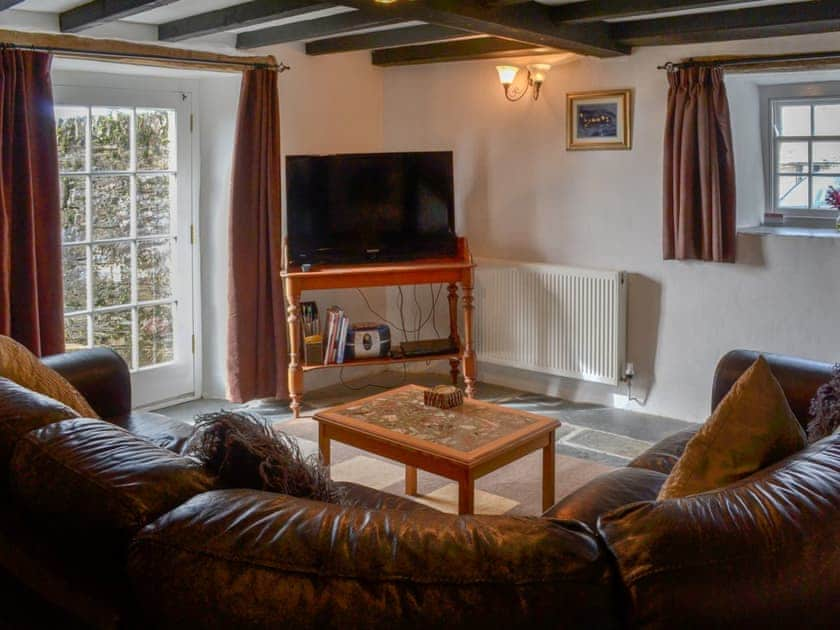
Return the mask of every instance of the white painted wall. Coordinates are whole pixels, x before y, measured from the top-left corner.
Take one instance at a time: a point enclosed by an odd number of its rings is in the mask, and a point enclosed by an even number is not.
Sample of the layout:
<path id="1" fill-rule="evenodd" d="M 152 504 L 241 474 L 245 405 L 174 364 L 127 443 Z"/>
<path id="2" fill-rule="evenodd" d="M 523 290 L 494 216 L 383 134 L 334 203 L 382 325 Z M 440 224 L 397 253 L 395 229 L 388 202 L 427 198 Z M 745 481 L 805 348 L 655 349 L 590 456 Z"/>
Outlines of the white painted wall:
<path id="1" fill-rule="evenodd" d="M 334 57 L 307 57 L 298 46 L 274 46 L 254 53 L 273 54 L 293 69 L 279 76 L 281 127 L 281 147 L 283 155 L 380 151 L 382 146 L 382 92 L 381 71 L 371 66 L 368 54 L 345 55 Z M 228 238 L 230 170 L 239 90 L 239 77 L 231 79 L 201 81 L 203 107 L 202 114 L 202 269 L 204 317 L 204 397 L 226 396 L 226 355 Z M 342 306 L 356 322 L 372 318 L 363 302 L 354 292 L 330 291 L 305 294 L 304 299 L 317 301 L 323 313 L 332 303 Z M 306 387 L 310 389 L 334 383 L 340 378 L 336 370 L 306 374 Z M 373 307 L 382 313 L 386 307 L 384 291 L 370 289 L 367 293 Z M 345 379 L 365 375 L 369 370 L 346 370 Z"/>
<path id="2" fill-rule="evenodd" d="M 193 101 L 200 139 L 199 206 L 197 210 L 199 230 L 201 299 L 201 360 L 203 383 L 201 395 L 214 398 L 226 398 L 227 330 L 227 292 L 230 177 L 241 76 L 216 73 L 179 71 L 86 61 L 60 60 L 57 78 L 83 84 L 118 83 L 133 87 L 162 82 L 170 89 L 184 89 L 194 94 Z M 293 67 L 291 71 L 280 75 L 281 143 L 283 155 L 298 154 L 380 151 L 382 146 L 382 88 L 381 71 L 371 65 L 367 54 L 312 58 L 306 56 L 299 47 L 273 47 L 264 50 Z M 343 306 L 355 321 L 370 320 L 372 316 L 361 298 L 353 292 L 317 292 L 304 297 L 318 301 L 323 310 L 334 303 Z M 331 370 L 307 375 L 306 386 L 312 388 L 338 382 L 339 372 Z M 384 290 L 369 290 L 365 292 L 375 311 L 384 312 L 387 306 Z M 344 378 L 363 376 L 371 370 L 350 369 Z"/>
<path id="3" fill-rule="evenodd" d="M 297 45 L 264 49 L 293 67 L 280 78 L 283 148 L 284 154 L 447 149 L 455 150 L 458 232 L 469 237 L 476 255 L 601 268 L 618 268 L 630 271 L 629 359 L 635 362 L 648 411 L 690 419 L 705 417 L 714 365 L 721 354 L 734 347 L 749 347 L 835 361 L 840 355 L 840 340 L 834 325 L 840 301 L 840 279 L 836 271 L 840 241 L 741 235 L 738 265 L 662 262 L 660 253 L 661 153 L 666 87 L 665 75 L 655 68 L 661 62 L 693 55 L 730 53 L 775 53 L 837 48 L 834 34 L 699 46 L 643 49 L 628 57 L 610 60 L 581 59 L 553 69 L 540 102 L 509 103 L 502 98 L 493 62 L 471 62 L 379 70 L 371 66 L 367 53 L 308 58 Z M 221 397 L 225 392 L 227 240 L 230 159 L 239 79 L 199 79 L 199 120 L 201 136 L 201 225 L 204 395 Z M 635 89 L 633 152 L 565 152 L 565 92 L 625 87 Z M 762 209 L 755 86 L 748 81 L 730 84 L 737 152 L 739 224 L 754 224 Z M 481 378 L 583 400 L 610 402 L 612 390 L 537 374 L 482 366 Z M 343 304 L 355 320 L 371 318 L 367 310 L 351 293 L 314 295 L 322 305 Z M 395 300 L 380 291 L 369 293 L 375 309 L 395 317 Z M 308 388 L 335 381 L 335 371 L 306 376 Z"/>
<path id="4" fill-rule="evenodd" d="M 201 139 L 201 157 L 200 222 L 199 243 L 201 256 L 203 396 L 211 398 L 225 398 L 227 389 L 226 369 L 227 363 L 227 321 L 229 312 L 227 305 L 228 242 L 231 167 L 233 146 L 240 87 L 240 74 L 199 80 L 199 132 Z"/>
<path id="5" fill-rule="evenodd" d="M 622 269 L 631 273 L 628 358 L 634 362 L 648 412 L 701 421 L 707 415 L 713 370 L 719 357 L 731 348 L 744 347 L 827 360 L 840 359 L 840 339 L 835 318 L 840 306 L 839 240 L 822 239 L 739 236 L 737 265 L 662 261 L 661 252 L 662 145 L 667 88 L 666 75 L 655 67 L 663 62 L 692 56 L 730 53 L 753 54 L 836 49 L 836 34 L 694 46 L 639 49 L 631 56 L 609 60 L 581 59 L 552 69 L 539 102 L 508 103 L 502 96 L 493 62 L 468 62 L 387 69 L 384 74 L 384 146 L 386 150 L 455 150 L 458 232 L 467 236 L 476 255 L 596 268 Z M 633 151 L 566 152 L 565 147 L 566 92 L 630 87 L 635 91 Z M 760 213 L 762 188 L 756 144 L 757 104 L 751 105 L 754 87 L 742 83 L 732 89 L 736 141 L 754 148 L 736 151 L 741 224 L 753 223 Z M 577 399 L 610 402 L 614 390 L 541 375 L 481 366 L 480 377 Z"/>

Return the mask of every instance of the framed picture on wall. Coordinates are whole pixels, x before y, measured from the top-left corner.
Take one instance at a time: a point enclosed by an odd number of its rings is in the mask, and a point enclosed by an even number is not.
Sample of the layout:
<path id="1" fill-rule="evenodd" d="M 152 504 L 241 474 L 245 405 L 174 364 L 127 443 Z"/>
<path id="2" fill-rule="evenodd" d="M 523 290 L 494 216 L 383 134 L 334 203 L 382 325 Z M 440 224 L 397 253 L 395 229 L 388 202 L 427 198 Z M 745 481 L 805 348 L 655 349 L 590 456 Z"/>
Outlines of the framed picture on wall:
<path id="1" fill-rule="evenodd" d="M 575 93 L 567 94 L 567 150 L 597 150 L 610 149 L 627 150 L 631 148 L 632 129 L 631 112 L 632 92 L 628 89 L 623 90 Z"/>

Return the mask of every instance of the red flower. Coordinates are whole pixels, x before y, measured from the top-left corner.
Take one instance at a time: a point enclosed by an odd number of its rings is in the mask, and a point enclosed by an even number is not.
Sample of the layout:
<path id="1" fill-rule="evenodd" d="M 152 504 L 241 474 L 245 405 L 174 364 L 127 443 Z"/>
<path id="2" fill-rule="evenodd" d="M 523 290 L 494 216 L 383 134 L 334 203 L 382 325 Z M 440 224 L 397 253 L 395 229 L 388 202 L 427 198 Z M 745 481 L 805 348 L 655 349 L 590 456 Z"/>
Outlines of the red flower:
<path id="1" fill-rule="evenodd" d="M 826 194 L 825 199 L 830 206 L 835 209 L 840 210 L 840 189 L 835 188 L 830 186 Z"/>

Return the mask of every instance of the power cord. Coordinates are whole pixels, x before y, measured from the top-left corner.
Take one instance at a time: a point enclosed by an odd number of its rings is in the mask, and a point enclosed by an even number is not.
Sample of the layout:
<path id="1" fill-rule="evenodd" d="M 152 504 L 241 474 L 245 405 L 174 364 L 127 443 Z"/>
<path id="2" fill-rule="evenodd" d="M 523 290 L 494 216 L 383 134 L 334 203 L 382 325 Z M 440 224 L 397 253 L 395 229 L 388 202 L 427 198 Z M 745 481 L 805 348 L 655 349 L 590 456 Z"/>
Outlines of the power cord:
<path id="1" fill-rule="evenodd" d="M 432 299 L 432 325 L 435 332 L 436 337 L 440 339 L 440 334 L 437 327 L 436 318 L 437 305 L 441 294 L 443 289 L 443 284 L 439 285 L 437 296 L 434 291 L 434 286 L 430 284 L 429 286 L 430 292 Z"/>
<path id="2" fill-rule="evenodd" d="M 643 407 L 645 403 L 632 395 L 632 383 L 635 376 L 635 369 L 633 363 L 628 363 L 625 369 L 624 380 L 627 384 L 627 392 L 628 402 L 635 402 Z"/>
<path id="3" fill-rule="evenodd" d="M 400 316 L 402 325 L 398 325 L 376 311 L 370 303 L 368 298 L 362 289 L 355 289 L 362 298 L 371 314 L 372 314 L 379 320 L 387 324 L 396 330 L 402 332 L 405 340 L 412 334 L 419 334 L 422 330 L 436 315 L 436 310 L 444 285 L 440 285 L 437 295 L 433 301 L 432 308 L 429 313 L 417 328 L 409 330 L 405 327 L 404 302 L 404 295 L 401 288 L 399 288 L 400 298 Z M 435 331 L 440 337 L 435 323 Z M 431 290 L 433 285 L 429 285 Z"/>
<path id="4" fill-rule="evenodd" d="M 409 334 L 414 334 L 418 340 L 424 327 L 431 321 L 436 335 L 440 337 L 436 321 L 436 311 L 444 286 L 440 284 L 436 294 L 434 290 L 434 285 L 430 284 L 429 286 L 432 303 L 429 314 L 424 319 L 422 307 L 419 301 L 417 290 L 417 285 L 413 285 L 413 294 L 418 316 L 415 329 L 409 331 L 405 324 L 405 297 L 402 287 L 398 287 L 399 297 L 400 318 L 401 326 L 396 324 L 380 314 L 373 308 L 368 298 L 362 289 L 356 289 L 370 311 L 375 317 L 403 334 L 403 339 L 407 342 Z M 368 383 L 360 387 L 351 385 L 344 380 L 343 373 L 343 366 L 339 371 L 339 380 L 341 385 L 352 391 L 360 391 L 370 387 L 385 390 L 404 384 L 407 380 L 407 362 L 402 363 L 403 372 L 401 381 L 396 385 L 385 386 L 372 383 Z M 427 369 L 431 366 L 431 362 L 426 362 Z"/>

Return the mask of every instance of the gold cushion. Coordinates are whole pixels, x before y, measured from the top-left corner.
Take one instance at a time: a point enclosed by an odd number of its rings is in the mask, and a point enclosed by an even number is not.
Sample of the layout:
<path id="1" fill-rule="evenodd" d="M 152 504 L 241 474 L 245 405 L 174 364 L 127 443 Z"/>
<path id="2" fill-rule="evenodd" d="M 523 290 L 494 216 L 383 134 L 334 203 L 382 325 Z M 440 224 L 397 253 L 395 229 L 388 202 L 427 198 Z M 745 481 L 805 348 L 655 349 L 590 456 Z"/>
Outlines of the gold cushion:
<path id="1" fill-rule="evenodd" d="M 71 384 L 58 373 L 45 365 L 23 345 L 6 336 L 0 335 L 0 376 L 15 382 L 23 387 L 49 397 L 62 403 L 76 411 L 81 417 L 98 419 L 99 417 L 86 400 Z"/>
<path id="2" fill-rule="evenodd" d="M 804 431 L 791 410 L 783 390 L 773 375 L 769 365 L 763 357 L 759 358 L 738 380 L 702 428 L 688 443 L 685 450 L 660 491 L 658 500 L 683 497 L 723 487 L 746 477 L 804 448 L 807 442 Z"/>

